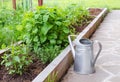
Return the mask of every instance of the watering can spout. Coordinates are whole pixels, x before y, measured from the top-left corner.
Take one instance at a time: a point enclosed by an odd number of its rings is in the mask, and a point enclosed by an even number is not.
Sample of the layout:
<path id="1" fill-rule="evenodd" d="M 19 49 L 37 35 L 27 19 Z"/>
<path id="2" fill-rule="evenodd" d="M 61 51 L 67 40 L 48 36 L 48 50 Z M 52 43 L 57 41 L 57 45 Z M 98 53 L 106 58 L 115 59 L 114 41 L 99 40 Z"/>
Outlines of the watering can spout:
<path id="1" fill-rule="evenodd" d="M 73 57 L 75 60 L 75 51 L 74 46 L 71 39 L 71 36 L 75 36 L 76 38 L 76 35 L 69 35 L 68 38 L 70 46 L 72 51 Z"/>

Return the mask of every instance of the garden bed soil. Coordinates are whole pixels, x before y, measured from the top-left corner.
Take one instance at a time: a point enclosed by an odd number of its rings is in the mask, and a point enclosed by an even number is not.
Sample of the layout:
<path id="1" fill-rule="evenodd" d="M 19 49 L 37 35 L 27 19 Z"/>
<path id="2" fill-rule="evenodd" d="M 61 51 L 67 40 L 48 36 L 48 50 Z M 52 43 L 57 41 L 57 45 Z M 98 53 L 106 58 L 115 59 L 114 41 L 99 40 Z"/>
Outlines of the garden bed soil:
<path id="1" fill-rule="evenodd" d="M 78 31 L 78 33 L 83 31 L 81 30 L 84 30 L 87 25 L 98 15 L 99 15 L 100 12 L 102 12 L 102 9 L 98 8 L 90 8 L 88 9 L 90 16 L 91 17 L 87 18 L 87 24 L 86 21 L 83 21 L 83 22 L 81 26 L 74 26 L 77 34 Z"/>
<path id="2" fill-rule="evenodd" d="M 0 82 L 30 82 L 43 70 L 46 66 L 46 65 L 42 63 L 39 59 L 34 59 L 32 64 L 28 67 L 26 72 L 22 73 L 24 74 L 20 76 L 21 75 L 12 75 L 8 74 L 8 73 L 4 66 L 1 66 L 0 69 Z"/>
<path id="3" fill-rule="evenodd" d="M 99 15 L 99 13 L 103 10 L 99 8 L 90 8 L 88 9 L 90 14 L 90 15 L 95 16 Z"/>
<path id="4" fill-rule="evenodd" d="M 34 62 L 27 68 L 29 69 L 25 71 L 27 72 L 22 73 L 24 74 L 20 76 L 21 75 L 9 75 L 7 71 L 4 66 L 0 66 L 0 82 L 30 82 L 44 69 L 47 65 L 42 63 L 40 60 L 36 59 L 32 61 Z M 90 14 L 90 15 L 94 16 L 92 15 L 96 16 L 103 10 L 99 9 L 90 8 L 89 10 Z M 84 23 L 81 27 L 77 27 L 77 31 L 81 32 L 88 24 L 86 24 Z M 92 17 L 91 19 L 90 17 L 90 21 L 92 21 L 94 17 Z"/>

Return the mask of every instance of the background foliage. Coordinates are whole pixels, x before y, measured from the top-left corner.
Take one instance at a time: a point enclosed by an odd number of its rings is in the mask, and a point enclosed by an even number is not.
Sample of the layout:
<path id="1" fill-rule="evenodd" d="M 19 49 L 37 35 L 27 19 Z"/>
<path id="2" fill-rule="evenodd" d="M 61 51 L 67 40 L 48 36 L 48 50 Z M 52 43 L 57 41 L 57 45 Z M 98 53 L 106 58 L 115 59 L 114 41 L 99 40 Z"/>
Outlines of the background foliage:
<path id="1" fill-rule="evenodd" d="M 120 0 L 42 0 L 44 1 L 44 5 L 47 6 L 51 6 L 49 7 L 54 6 L 58 6 L 64 8 L 69 5 L 72 4 L 79 4 L 85 7 L 103 7 L 101 8 L 106 7 L 112 9 L 120 9 Z M 2 0 L 0 2 L 0 8 L 5 7 L 10 8 L 8 9 L 12 9 L 12 0 L 4 0 L 4 4 L 3 5 Z M 38 5 L 38 0 L 32 0 L 33 9 L 34 8 Z M 23 1 L 21 0 L 15 0 L 17 1 L 17 5 L 18 5 Z"/>

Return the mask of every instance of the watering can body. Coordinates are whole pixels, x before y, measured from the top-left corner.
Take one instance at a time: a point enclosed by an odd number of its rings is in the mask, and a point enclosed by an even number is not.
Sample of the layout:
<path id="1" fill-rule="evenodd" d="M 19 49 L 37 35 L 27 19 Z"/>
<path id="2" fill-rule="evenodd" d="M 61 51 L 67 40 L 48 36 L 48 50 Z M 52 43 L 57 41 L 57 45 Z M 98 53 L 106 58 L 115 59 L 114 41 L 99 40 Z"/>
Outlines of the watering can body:
<path id="1" fill-rule="evenodd" d="M 69 41 L 72 51 L 74 59 L 74 71 L 80 74 L 90 74 L 95 72 L 95 67 L 94 66 L 97 59 L 102 49 L 102 46 L 100 42 L 96 41 L 90 41 L 92 40 L 81 38 L 83 39 L 77 40 L 76 41 L 75 47 L 73 47 L 72 42 L 70 38 L 70 36 L 68 37 Z M 99 47 L 99 50 L 96 56 L 94 58 L 93 51 L 93 45 L 94 43 L 98 43 Z"/>

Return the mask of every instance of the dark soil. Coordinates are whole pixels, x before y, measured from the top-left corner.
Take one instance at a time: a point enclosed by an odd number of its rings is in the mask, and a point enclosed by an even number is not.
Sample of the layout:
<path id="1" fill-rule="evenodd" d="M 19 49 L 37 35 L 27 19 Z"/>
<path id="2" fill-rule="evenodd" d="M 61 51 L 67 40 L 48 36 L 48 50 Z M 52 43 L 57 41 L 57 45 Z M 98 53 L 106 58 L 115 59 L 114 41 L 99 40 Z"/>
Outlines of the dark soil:
<path id="1" fill-rule="evenodd" d="M 76 34 L 82 32 L 86 27 L 95 17 L 93 16 L 89 16 L 87 19 L 86 17 L 87 21 L 83 21 L 82 24 L 82 25 L 78 26 L 80 25 L 73 25 L 74 29 L 75 27 Z"/>
<path id="2" fill-rule="evenodd" d="M 21 75 L 12 75 L 8 74 L 8 73 L 4 66 L 1 66 L 0 69 L 0 82 L 31 82 L 43 69 L 47 66 L 43 64 L 40 60 L 36 59 L 34 59 L 32 64 L 30 65 L 26 71 L 27 72 L 22 73 L 24 74 L 20 76 Z"/>
<path id="3" fill-rule="evenodd" d="M 86 18 L 87 21 L 83 21 L 82 25 L 80 26 L 76 26 L 78 25 L 74 26 L 76 31 L 76 33 L 78 33 L 85 29 L 86 26 L 99 14 L 102 10 L 103 9 L 95 8 L 89 8 L 88 11 L 89 9 L 90 17 Z"/>
<path id="4" fill-rule="evenodd" d="M 91 8 L 89 9 L 90 15 L 95 16 L 97 16 L 102 10 L 103 9 L 95 8 Z"/>
<path id="5" fill-rule="evenodd" d="M 4 66 L 0 66 L 0 82 L 31 82 L 44 68 L 48 65 L 43 64 L 40 60 L 36 59 L 34 59 L 32 64 L 28 67 L 28 71 L 27 69 L 25 73 L 24 71 L 24 74 L 20 76 L 21 75 L 9 75 L 7 71 Z M 87 24 L 85 20 L 81 26 L 73 26 L 75 27 L 77 32 L 81 32 L 95 17 L 96 16 L 103 10 L 99 9 L 96 9 L 90 8 L 89 10 L 91 17 L 87 19 L 87 21 L 88 19 Z"/>

